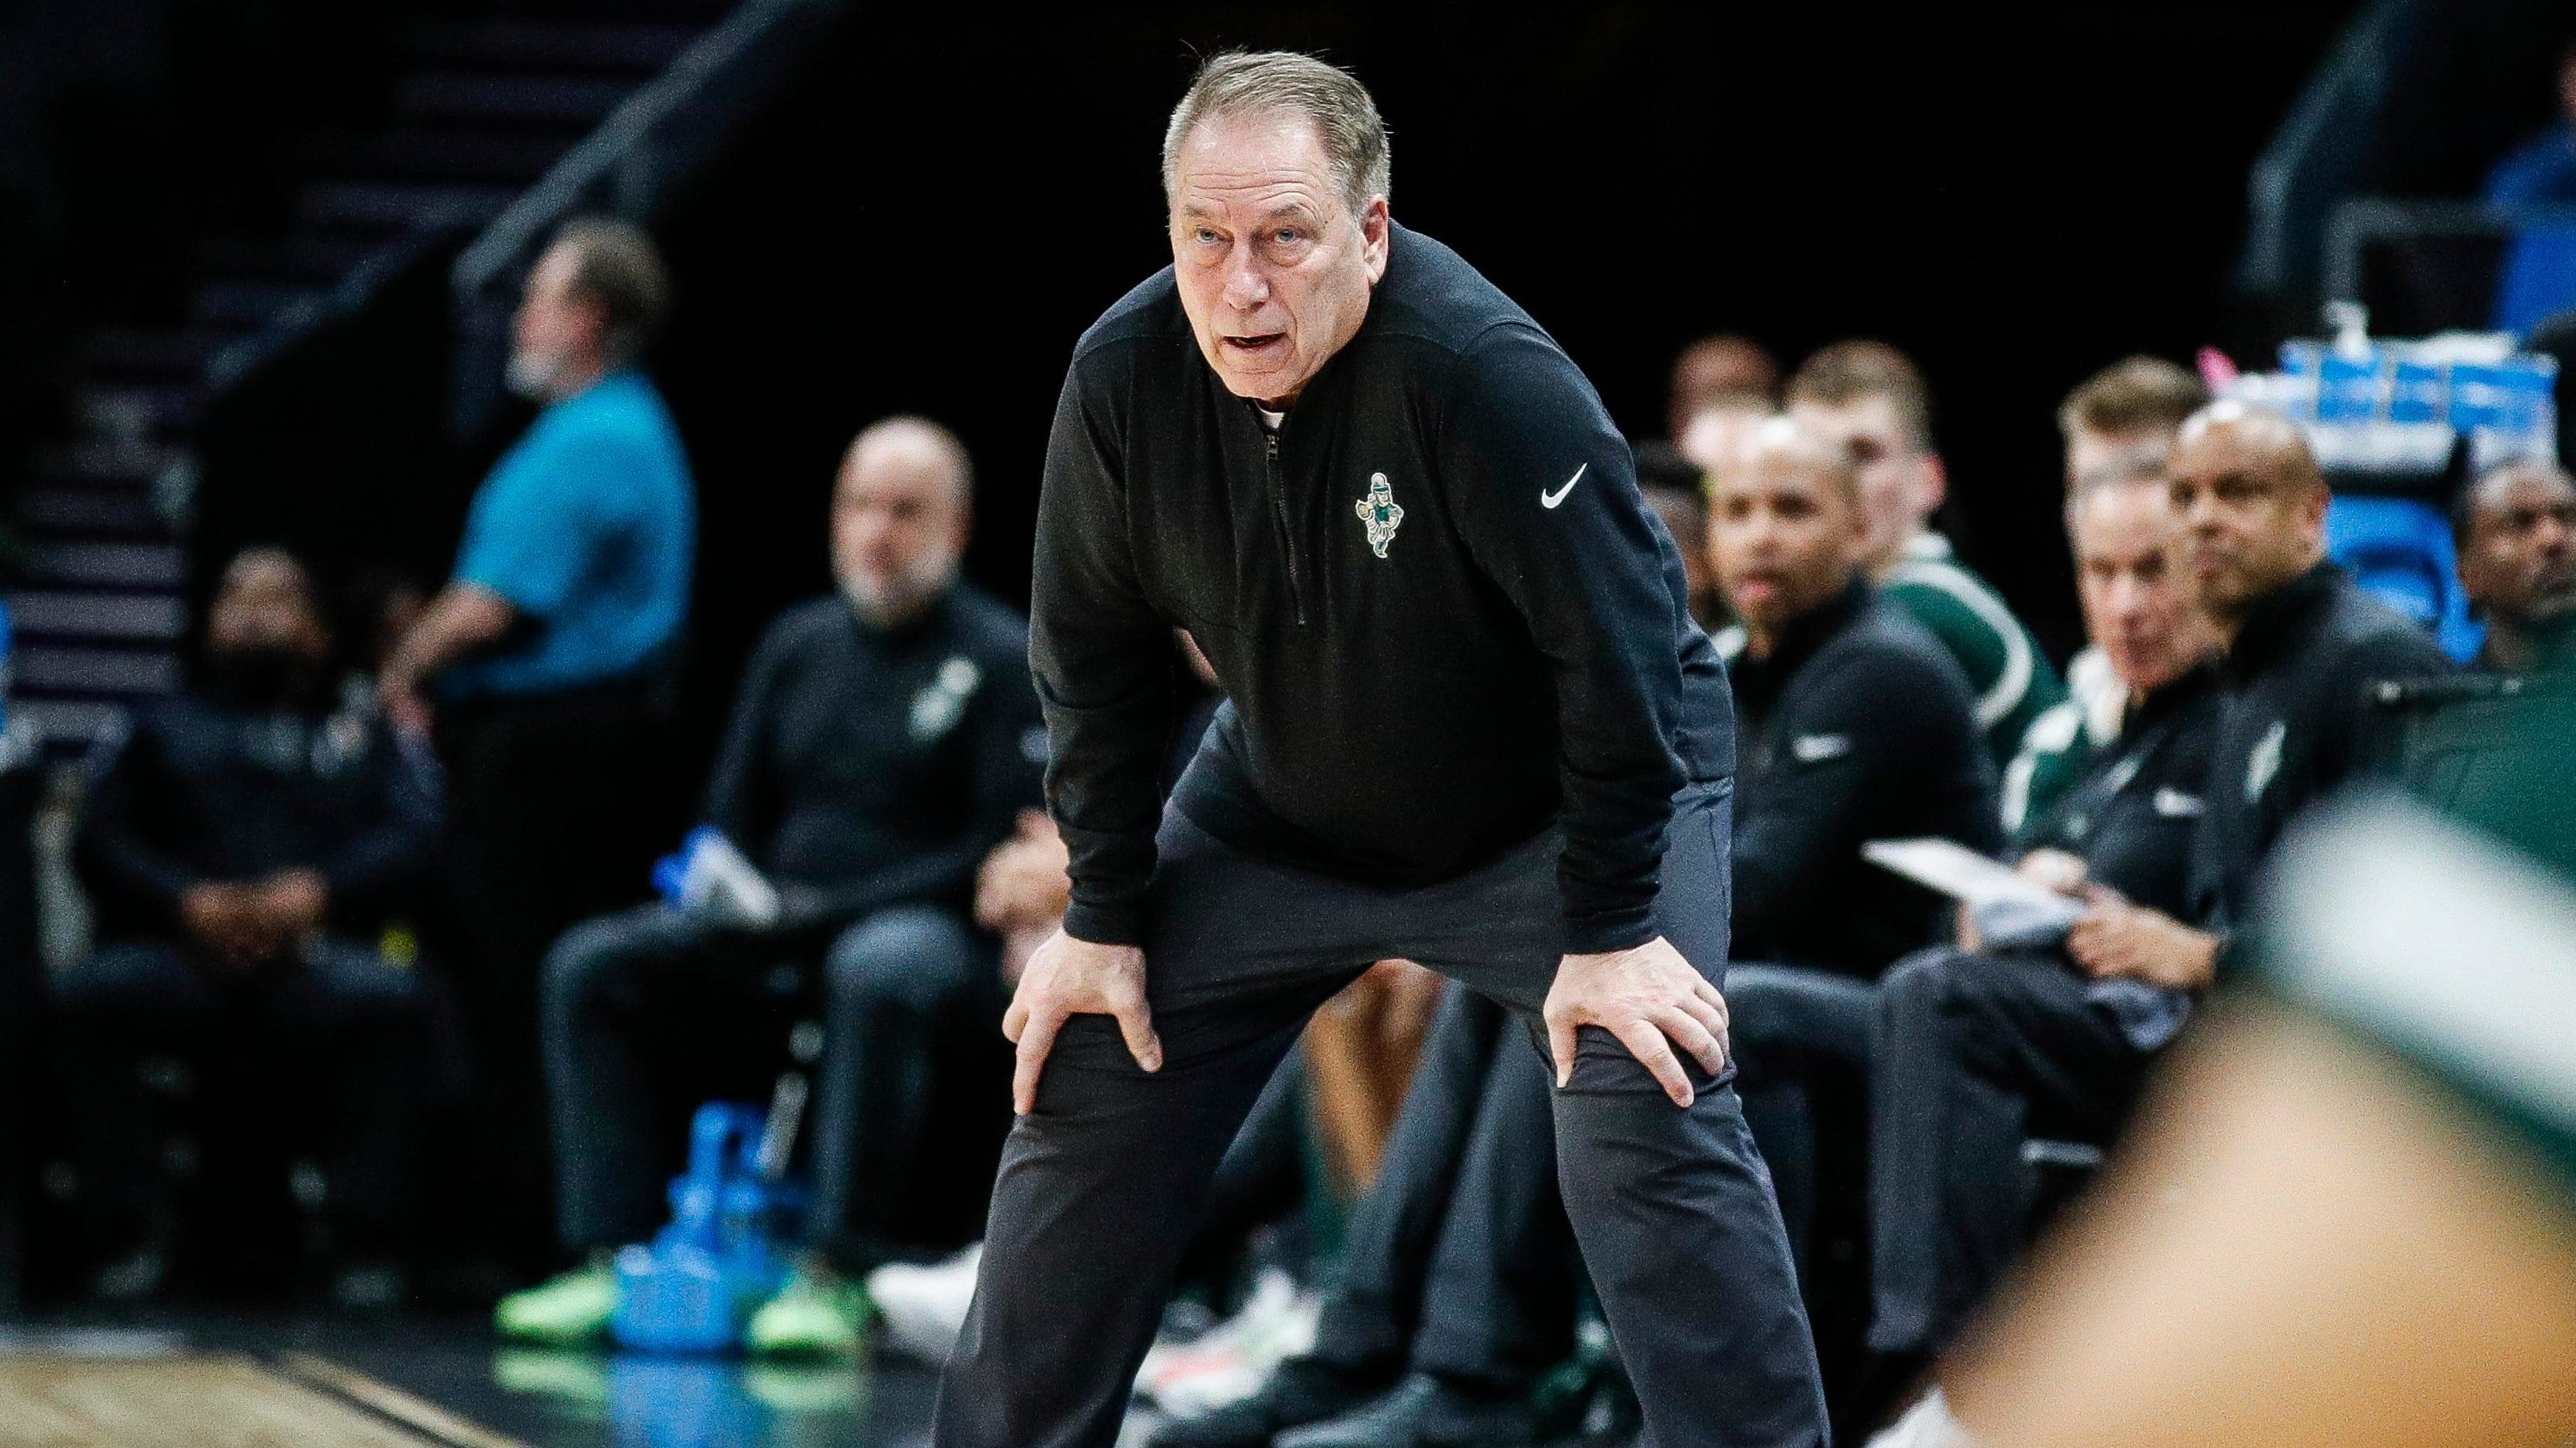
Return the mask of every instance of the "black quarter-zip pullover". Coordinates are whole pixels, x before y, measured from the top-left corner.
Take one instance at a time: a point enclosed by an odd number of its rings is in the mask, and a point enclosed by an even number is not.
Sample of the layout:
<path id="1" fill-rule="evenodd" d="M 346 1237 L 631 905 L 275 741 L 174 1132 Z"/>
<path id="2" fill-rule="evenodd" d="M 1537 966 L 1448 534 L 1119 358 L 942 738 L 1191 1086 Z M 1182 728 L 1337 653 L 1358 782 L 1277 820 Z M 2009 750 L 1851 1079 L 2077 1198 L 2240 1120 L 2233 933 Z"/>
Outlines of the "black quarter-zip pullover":
<path id="1" fill-rule="evenodd" d="M 1448 248 L 1398 226 L 1362 328 L 1309 382 L 1275 434 L 1218 380 L 1197 348 L 1168 268 L 1122 299 L 1082 337 L 1060 399 L 1042 489 L 1034 570 L 1031 659 L 1052 736 L 1047 795 L 1071 852 L 1072 935 L 1106 943 L 1139 943 L 1160 802 L 1154 774 L 1170 711 L 1165 631 L 1185 626 L 1215 665 L 1228 701 L 1174 800 L 1198 824 L 1238 848 L 1353 879 L 1406 888 L 1462 875 L 1561 818 L 1559 880 L 1571 949 L 1610 950 L 1644 942 L 1674 791 L 1732 772 L 1732 719 L 1722 667 L 1687 612 L 1680 556 L 1638 494 L 1628 449 L 1583 375 L 1538 325 Z"/>

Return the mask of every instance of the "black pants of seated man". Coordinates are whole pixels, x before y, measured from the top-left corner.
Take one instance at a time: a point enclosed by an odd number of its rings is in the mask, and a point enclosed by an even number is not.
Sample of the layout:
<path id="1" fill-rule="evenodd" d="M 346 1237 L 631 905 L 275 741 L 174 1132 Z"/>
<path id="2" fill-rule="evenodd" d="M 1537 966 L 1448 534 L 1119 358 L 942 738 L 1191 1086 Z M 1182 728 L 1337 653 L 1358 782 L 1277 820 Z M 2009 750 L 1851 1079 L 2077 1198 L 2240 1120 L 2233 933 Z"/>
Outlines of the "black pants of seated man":
<path id="1" fill-rule="evenodd" d="M 1870 1346 L 1885 1352 L 1926 1353 L 1945 1349 L 2021 1252 L 2028 1228 L 2033 1184 L 2021 1147 L 2034 1131 L 2104 1144 L 2118 1130 L 2136 1099 L 2153 1052 L 2181 1025 L 2188 998 L 2133 982 L 2092 982 L 2047 953 L 1978 954 L 1939 948 L 1910 957 L 1891 970 L 1879 987 L 1873 1024 L 1872 1165 L 1873 1305 Z"/>
<path id="2" fill-rule="evenodd" d="M 774 975 L 821 954 L 824 1041 L 807 1113 L 814 1195 L 807 1214 L 806 1239 L 856 1269 L 888 1255 L 903 1231 L 920 1231 L 909 1199 L 925 1163 L 937 1068 L 959 1050 L 992 1052 L 989 1032 L 1003 1005 L 994 949 L 953 911 L 929 904 L 879 910 L 817 945 L 722 927 L 657 905 L 594 919 L 567 933 L 547 958 L 542 979 L 543 1044 L 555 1145 L 560 1238 L 575 1250 L 613 1246 L 649 1237 L 666 1218 L 665 1172 L 683 1138 L 670 1113 L 696 1104 L 670 1101 L 662 1051 L 750 1049 L 782 1052 L 802 1004 Z"/>
<path id="3" fill-rule="evenodd" d="M 1106 1448 L 1116 1440 L 1135 1371 L 1152 1338 L 1175 1263 L 1236 1127 L 1313 1010 L 1374 960 L 1402 956 L 1440 970 L 1534 1018 L 1563 955 L 1556 866 L 1562 839 L 1546 830 L 1491 865 L 1437 886 L 1397 892 L 1272 864 L 1231 849 L 1173 810 L 1164 816 L 1146 947 L 1148 997 L 1166 1061 L 1158 1074 L 1139 1069 L 1107 1016 L 1076 1016 L 1057 1037 L 1033 1113 L 1014 1124 L 996 1186 L 976 1300 L 940 1391 L 933 1440 L 943 1448 Z M 1701 1079 L 1695 1106 L 1679 1110 L 1608 1032 L 1584 1030 L 1570 1086 L 1553 1094 L 1562 1193 L 1596 1285 L 1661 1448 L 1822 1443 L 1827 1431 L 1814 1357 L 1776 1207 L 1727 1076 Z M 1697 968 L 1722 985 L 1728 921 L 1728 787 L 1713 784 L 1678 795 L 1663 862 L 1657 928 Z"/>
<path id="4" fill-rule="evenodd" d="M 1358 1378 L 1391 1380 L 1407 1369 L 1494 1391 L 1524 1391 L 1571 1350 L 1577 1280 L 1571 1231 L 1559 1194 L 1549 1078 L 1544 1056 L 1530 1048 L 1504 1006 L 1452 984 L 1435 1015 L 1371 1191 L 1352 1214 L 1339 1271 L 1324 1300 L 1312 1356 Z"/>
<path id="5" fill-rule="evenodd" d="M 1855 1138 L 1867 1129 L 1859 1103 L 1866 1088 L 1875 994 L 1871 981 L 1828 971 L 1775 965 L 1744 964 L 1730 970 L 1727 993 L 1731 1036 L 1745 1116 L 1773 1176 L 1788 1236 L 1802 1269 L 1806 1266 L 1818 1208 L 1819 1130 L 1845 1129 Z"/>
<path id="6" fill-rule="evenodd" d="M 325 937 L 291 958 L 245 972 L 200 958 L 176 940 L 130 940 L 105 946 L 53 982 L 73 1071 L 72 1111 L 92 1227 L 109 1251 L 132 1247 L 164 1189 L 161 1157 L 138 1068 L 145 1057 L 170 1054 L 197 1067 L 204 1106 L 229 1127 L 268 1119 L 321 1146 L 330 1216 L 346 1250 L 362 1253 L 400 1249 L 408 1237 L 417 1189 L 421 1130 L 442 1089 L 453 1089 L 437 1043 L 435 993 L 418 968 L 390 963 L 369 947 Z"/>

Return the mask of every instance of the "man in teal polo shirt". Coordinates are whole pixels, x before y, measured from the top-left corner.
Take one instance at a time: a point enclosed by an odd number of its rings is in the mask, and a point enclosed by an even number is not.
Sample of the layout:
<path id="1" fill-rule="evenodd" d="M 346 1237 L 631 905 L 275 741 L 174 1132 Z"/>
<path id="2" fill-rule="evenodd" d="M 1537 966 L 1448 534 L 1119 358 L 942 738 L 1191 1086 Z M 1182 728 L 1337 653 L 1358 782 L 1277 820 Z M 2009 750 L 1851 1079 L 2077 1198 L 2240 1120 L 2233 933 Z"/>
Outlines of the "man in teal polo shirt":
<path id="1" fill-rule="evenodd" d="M 695 536 L 694 488 L 679 435 L 657 390 L 635 363 L 663 313 L 668 287 L 650 240 L 623 222 L 574 221 L 559 233 L 530 275 L 515 325 L 509 383 L 545 409 L 487 477 L 473 500 L 453 577 L 388 660 L 379 684 L 387 713 L 408 730 L 434 730 L 451 773 L 455 899 L 473 953 L 460 972 L 485 1058 L 484 1089 L 495 1118 L 486 1137 L 504 1156 L 496 1197 L 514 1202 L 504 1235 L 540 1252 L 547 1240 L 545 1147 L 537 1112 L 535 981 L 545 951 L 570 924 L 645 896 L 651 855 L 669 831 L 652 810 L 668 670 L 686 620 Z"/>

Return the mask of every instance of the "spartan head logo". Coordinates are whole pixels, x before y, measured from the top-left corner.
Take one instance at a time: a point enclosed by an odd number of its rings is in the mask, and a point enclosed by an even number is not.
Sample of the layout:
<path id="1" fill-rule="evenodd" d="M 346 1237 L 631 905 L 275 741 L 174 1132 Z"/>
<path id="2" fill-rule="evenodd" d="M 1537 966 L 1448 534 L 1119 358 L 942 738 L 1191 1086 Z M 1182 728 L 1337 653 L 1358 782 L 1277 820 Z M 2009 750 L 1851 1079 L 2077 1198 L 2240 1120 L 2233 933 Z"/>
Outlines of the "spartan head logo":
<path id="1" fill-rule="evenodd" d="M 1380 472 L 1372 474 L 1368 493 L 1355 502 L 1355 512 L 1365 525 L 1366 539 L 1376 557 L 1383 559 L 1388 556 L 1388 548 L 1404 516 L 1404 509 L 1393 501 L 1386 474 Z"/>

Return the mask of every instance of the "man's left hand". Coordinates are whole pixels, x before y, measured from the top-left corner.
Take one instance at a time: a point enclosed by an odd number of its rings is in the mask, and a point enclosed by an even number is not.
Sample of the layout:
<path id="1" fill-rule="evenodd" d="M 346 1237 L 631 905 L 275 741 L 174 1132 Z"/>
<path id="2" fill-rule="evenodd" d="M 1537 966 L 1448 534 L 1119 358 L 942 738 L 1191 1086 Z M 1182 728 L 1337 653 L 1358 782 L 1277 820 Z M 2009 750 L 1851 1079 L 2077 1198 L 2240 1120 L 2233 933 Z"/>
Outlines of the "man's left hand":
<path id="1" fill-rule="evenodd" d="M 1678 1044 L 1713 1075 L 1724 1068 L 1728 1046 L 1728 1012 L 1721 994 L 1661 936 L 1631 949 L 1603 954 L 1571 954 L 1563 957 L 1543 1009 L 1559 1088 L 1569 1083 L 1575 1062 L 1579 1026 L 1592 1025 L 1606 1029 L 1654 1076 L 1677 1106 L 1688 1108 L 1696 1095 L 1674 1047 Z"/>
<path id="2" fill-rule="evenodd" d="M 2151 909 L 2135 905 L 2110 890 L 2097 886 L 2088 891 L 2089 909 L 2070 926 L 2066 941 L 2069 954 L 2086 972 L 2098 978 L 2130 978 L 2169 988 L 2196 990 L 2209 985 L 2214 976 L 2219 939 Z"/>
<path id="3" fill-rule="evenodd" d="M 259 884 L 253 896 L 264 923 L 284 942 L 297 942 L 319 933 L 327 915 L 329 898 L 327 883 L 318 872 L 306 869 L 285 871 Z"/>

